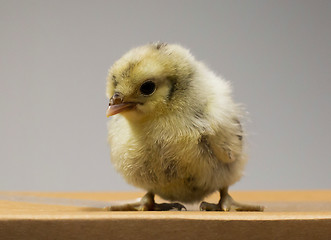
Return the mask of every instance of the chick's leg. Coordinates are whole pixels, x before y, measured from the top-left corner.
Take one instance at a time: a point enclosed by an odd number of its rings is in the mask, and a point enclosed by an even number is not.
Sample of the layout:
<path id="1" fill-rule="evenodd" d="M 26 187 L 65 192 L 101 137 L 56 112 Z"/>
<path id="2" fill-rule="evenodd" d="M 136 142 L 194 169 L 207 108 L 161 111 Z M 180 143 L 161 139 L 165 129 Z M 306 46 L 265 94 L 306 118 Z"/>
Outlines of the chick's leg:
<path id="1" fill-rule="evenodd" d="M 264 207 L 262 206 L 245 204 L 236 202 L 229 194 L 228 191 L 228 187 L 225 188 L 220 190 L 220 199 L 218 204 L 214 204 L 205 202 L 200 203 L 200 210 L 205 211 L 229 211 L 232 209 L 236 211 L 263 211 Z"/>
<path id="2" fill-rule="evenodd" d="M 165 203 L 159 204 L 155 203 L 154 196 L 155 196 L 153 193 L 149 192 L 145 194 L 139 202 L 129 204 L 119 205 L 107 207 L 106 210 L 113 211 L 163 211 L 176 210 L 181 211 L 182 209 L 186 210 L 186 209 L 182 204 L 176 203 Z"/>

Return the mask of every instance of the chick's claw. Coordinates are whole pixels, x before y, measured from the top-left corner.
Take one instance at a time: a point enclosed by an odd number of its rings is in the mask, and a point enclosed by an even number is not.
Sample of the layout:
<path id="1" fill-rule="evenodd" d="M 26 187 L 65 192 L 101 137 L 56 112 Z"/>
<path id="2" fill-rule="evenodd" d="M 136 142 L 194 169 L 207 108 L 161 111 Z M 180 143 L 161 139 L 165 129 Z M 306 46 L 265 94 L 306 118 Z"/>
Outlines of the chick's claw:
<path id="1" fill-rule="evenodd" d="M 155 206 L 154 210 L 157 211 L 173 211 L 175 210 L 179 211 L 183 211 L 181 210 L 187 211 L 186 207 L 183 205 L 179 203 L 163 203 L 159 204 L 155 204 Z"/>

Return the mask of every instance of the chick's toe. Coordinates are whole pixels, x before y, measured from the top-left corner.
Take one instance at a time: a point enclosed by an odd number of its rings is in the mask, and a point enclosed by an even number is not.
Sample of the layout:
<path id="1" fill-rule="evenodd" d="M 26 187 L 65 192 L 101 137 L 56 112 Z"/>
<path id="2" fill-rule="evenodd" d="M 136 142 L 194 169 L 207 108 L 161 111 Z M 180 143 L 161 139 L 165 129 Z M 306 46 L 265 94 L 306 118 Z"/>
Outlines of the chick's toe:
<path id="1" fill-rule="evenodd" d="M 159 204 L 155 203 L 154 196 L 156 195 L 152 194 L 154 193 L 148 192 L 139 202 L 127 204 L 110 206 L 111 207 L 106 207 L 105 210 L 112 211 L 163 211 L 178 210 L 176 211 L 186 210 L 185 206 L 179 203 L 163 203 Z"/>
<path id="2" fill-rule="evenodd" d="M 228 189 L 226 188 L 221 190 L 220 191 L 220 196 L 221 196 L 218 204 L 203 202 L 200 205 L 200 210 L 203 211 L 228 211 L 232 210 L 239 211 L 264 211 L 264 207 L 259 205 L 253 205 L 236 202 L 228 193 Z"/>

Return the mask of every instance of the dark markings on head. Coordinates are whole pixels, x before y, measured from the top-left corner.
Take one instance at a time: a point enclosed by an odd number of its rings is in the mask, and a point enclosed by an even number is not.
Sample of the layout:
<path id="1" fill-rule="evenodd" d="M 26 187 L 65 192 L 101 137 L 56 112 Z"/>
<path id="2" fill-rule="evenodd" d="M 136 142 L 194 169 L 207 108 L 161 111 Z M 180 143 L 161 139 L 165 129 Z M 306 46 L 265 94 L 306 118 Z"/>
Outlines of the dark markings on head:
<path id="1" fill-rule="evenodd" d="M 178 87 L 178 80 L 177 76 L 169 76 L 167 77 L 168 81 L 170 81 L 171 86 L 168 94 L 167 97 L 168 100 L 171 100 L 174 94 Z"/>
<path id="2" fill-rule="evenodd" d="M 154 44 L 156 49 L 159 50 L 164 47 L 167 46 L 167 43 L 159 42 L 157 42 Z"/>
<path id="3" fill-rule="evenodd" d="M 130 77 L 130 75 L 132 71 L 137 64 L 138 63 L 133 63 L 132 62 L 128 63 L 128 66 L 123 70 L 121 74 L 122 78 L 126 78 Z"/>
<path id="4" fill-rule="evenodd" d="M 112 75 L 112 79 L 114 88 L 116 88 L 117 84 L 118 86 L 118 81 L 116 80 L 116 76 L 114 75 Z"/>

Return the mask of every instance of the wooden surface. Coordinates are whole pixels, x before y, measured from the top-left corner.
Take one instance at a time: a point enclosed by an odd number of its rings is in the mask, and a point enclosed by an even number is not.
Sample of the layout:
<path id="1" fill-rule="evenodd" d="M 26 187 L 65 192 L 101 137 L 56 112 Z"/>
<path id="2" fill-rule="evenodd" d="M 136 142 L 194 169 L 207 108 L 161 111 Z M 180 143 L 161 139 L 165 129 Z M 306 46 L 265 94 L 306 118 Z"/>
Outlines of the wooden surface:
<path id="1" fill-rule="evenodd" d="M 35 193 L 9 192 L 0 192 L 0 239 L 114 239 L 221 239 L 331 239 L 331 190 L 324 191 L 288 191 L 230 192 L 233 198 L 240 202 L 257 203 L 265 206 L 265 212 L 198 212 L 198 205 L 187 205 L 188 211 L 174 212 L 106 212 L 102 208 L 110 203 L 133 202 L 144 193 Z M 214 194 L 205 200 L 211 202 L 218 202 L 218 195 Z M 162 199 L 157 198 L 156 202 L 162 202 Z"/>

